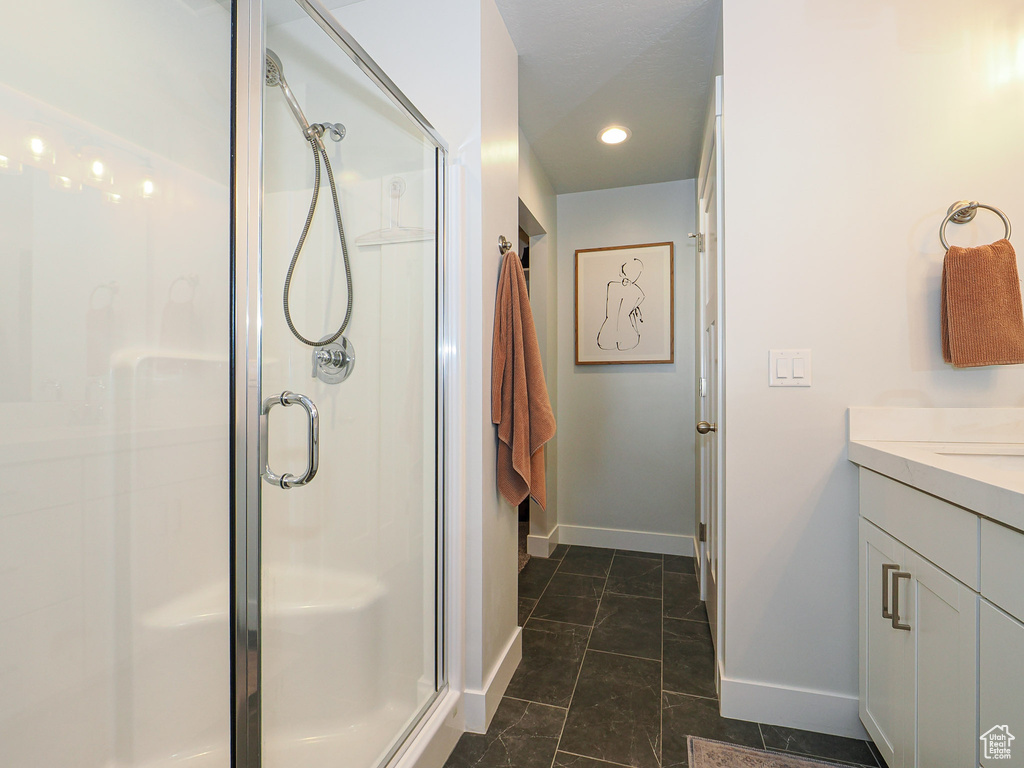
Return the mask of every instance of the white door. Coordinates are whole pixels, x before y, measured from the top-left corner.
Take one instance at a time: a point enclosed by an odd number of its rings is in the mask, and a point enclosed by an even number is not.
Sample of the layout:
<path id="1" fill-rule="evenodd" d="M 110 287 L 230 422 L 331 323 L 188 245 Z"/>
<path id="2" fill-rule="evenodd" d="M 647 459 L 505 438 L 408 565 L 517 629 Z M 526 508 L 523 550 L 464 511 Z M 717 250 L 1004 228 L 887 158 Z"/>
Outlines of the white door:
<path id="1" fill-rule="evenodd" d="M 714 109 L 706 129 L 698 185 L 698 211 L 701 236 L 698 236 L 698 303 L 700 338 L 698 342 L 700 380 L 698 384 L 698 514 L 696 535 L 699 579 L 702 597 L 705 601 L 718 662 L 722 657 L 722 539 L 724 507 L 722 498 L 723 456 L 722 433 L 723 412 L 722 401 L 723 383 L 721 365 L 723 343 L 721 330 L 724 244 L 720 235 L 723 212 L 722 187 L 722 80 L 720 76 L 715 83 Z"/>

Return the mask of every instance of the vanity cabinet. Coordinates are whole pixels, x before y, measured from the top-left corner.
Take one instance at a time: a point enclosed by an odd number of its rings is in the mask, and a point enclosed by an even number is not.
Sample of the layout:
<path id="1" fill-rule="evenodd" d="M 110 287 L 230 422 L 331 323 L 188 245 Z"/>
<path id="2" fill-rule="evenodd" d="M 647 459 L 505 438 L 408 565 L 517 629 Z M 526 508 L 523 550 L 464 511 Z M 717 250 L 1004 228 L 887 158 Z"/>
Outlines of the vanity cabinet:
<path id="1" fill-rule="evenodd" d="M 975 760 L 976 662 L 976 594 L 942 570 L 863 518 L 860 522 L 861 562 L 861 719 L 890 768 L 909 768 L 919 766 L 972 766 Z"/>
<path id="2" fill-rule="evenodd" d="M 1024 768 L 1024 408 L 850 408 L 848 458 L 860 468 L 859 583 L 860 718 L 890 768 Z"/>

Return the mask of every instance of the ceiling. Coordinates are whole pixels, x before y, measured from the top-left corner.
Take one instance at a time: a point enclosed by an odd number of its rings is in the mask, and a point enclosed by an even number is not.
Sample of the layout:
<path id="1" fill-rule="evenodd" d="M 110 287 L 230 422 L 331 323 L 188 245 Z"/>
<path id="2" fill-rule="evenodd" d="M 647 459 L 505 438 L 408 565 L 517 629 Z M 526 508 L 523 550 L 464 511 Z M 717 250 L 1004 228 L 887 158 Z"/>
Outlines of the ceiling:
<path id="1" fill-rule="evenodd" d="M 717 0 L 495 0 L 519 54 L 519 117 L 522 130 L 558 194 L 690 178 L 695 175 L 713 60 L 720 4 Z M 610 124 L 627 125 L 633 136 L 621 145 L 607 146 L 597 140 L 598 131 Z"/>

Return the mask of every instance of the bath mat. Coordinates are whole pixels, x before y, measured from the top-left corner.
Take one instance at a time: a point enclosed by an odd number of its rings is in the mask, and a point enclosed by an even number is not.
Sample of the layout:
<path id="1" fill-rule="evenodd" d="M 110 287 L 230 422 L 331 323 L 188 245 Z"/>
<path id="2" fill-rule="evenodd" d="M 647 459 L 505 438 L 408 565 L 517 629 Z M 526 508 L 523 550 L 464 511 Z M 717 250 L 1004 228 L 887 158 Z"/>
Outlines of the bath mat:
<path id="1" fill-rule="evenodd" d="M 837 764 L 820 761 L 805 757 L 744 747 L 696 737 L 688 736 L 689 768 L 845 768 Z"/>
<path id="2" fill-rule="evenodd" d="M 527 552 L 527 538 L 529 527 L 529 523 L 519 523 L 518 550 L 518 571 L 521 572 L 529 561 L 531 556 Z"/>

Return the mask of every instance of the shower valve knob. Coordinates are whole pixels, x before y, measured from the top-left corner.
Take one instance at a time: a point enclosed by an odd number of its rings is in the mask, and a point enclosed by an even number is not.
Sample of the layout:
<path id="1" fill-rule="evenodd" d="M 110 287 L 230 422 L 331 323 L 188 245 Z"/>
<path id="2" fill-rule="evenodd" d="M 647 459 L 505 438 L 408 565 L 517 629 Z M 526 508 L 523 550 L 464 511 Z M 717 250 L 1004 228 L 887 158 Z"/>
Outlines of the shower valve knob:
<path id="1" fill-rule="evenodd" d="M 312 376 L 328 384 L 335 384 L 345 380 L 352 372 L 355 362 L 355 350 L 350 340 L 342 336 L 338 341 L 328 343 L 314 350 L 312 356 Z"/>
<path id="2" fill-rule="evenodd" d="M 331 350 L 326 350 L 322 349 L 316 352 L 317 361 L 323 366 L 328 366 L 336 368 L 341 368 L 349 362 L 349 357 L 344 351 L 339 349 Z"/>

